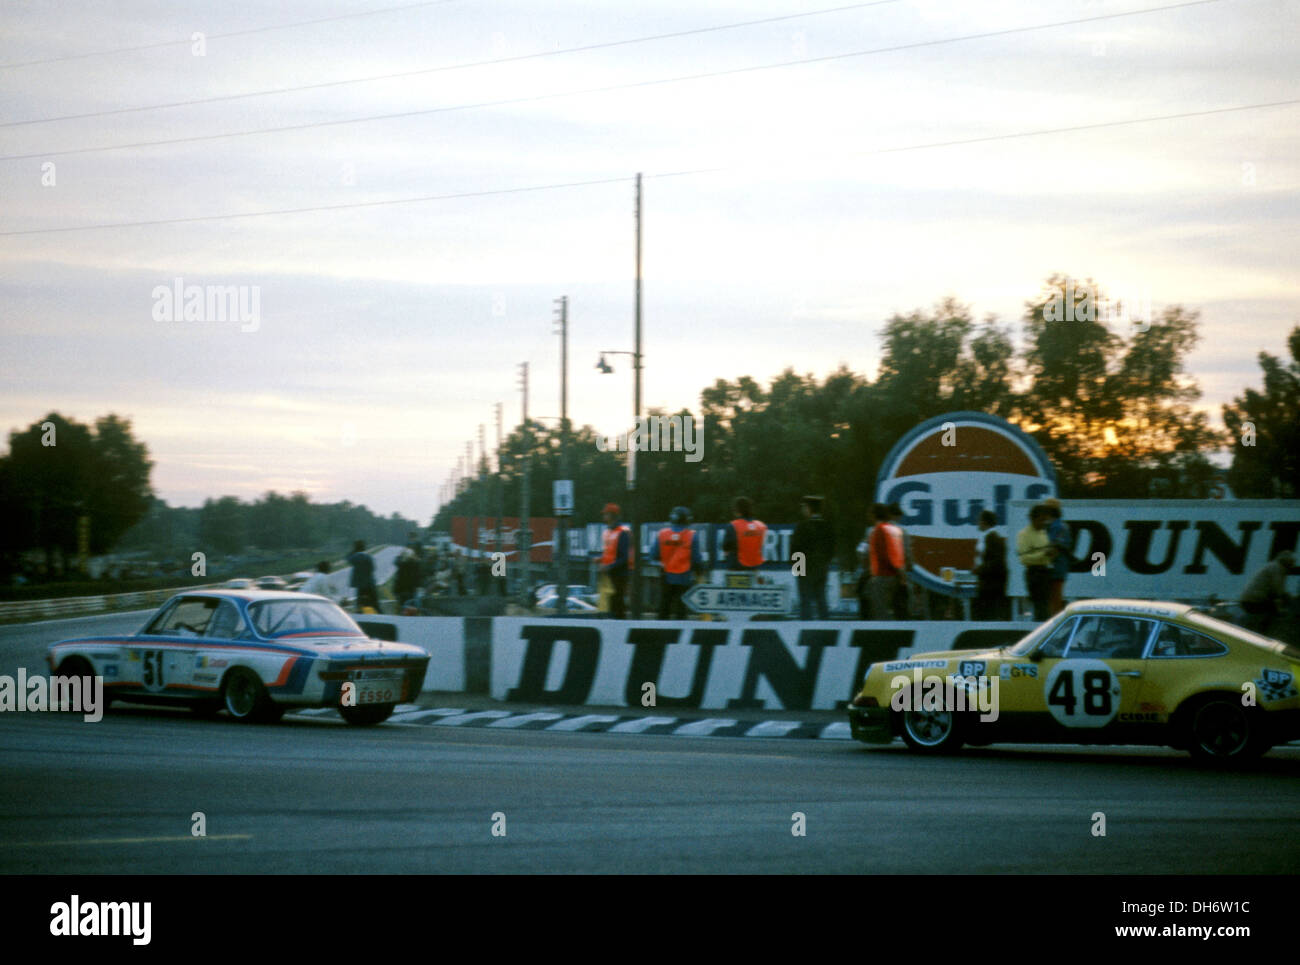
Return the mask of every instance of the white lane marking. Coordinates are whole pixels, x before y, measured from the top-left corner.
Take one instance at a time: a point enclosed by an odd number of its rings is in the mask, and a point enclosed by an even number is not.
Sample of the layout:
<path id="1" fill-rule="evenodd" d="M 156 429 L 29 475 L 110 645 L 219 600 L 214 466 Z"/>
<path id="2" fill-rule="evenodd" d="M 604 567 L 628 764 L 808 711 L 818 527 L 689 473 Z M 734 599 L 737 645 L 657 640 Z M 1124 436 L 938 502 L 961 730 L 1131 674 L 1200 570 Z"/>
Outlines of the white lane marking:
<path id="1" fill-rule="evenodd" d="M 719 729 L 734 726 L 739 722 L 733 719 L 720 719 L 708 718 L 686 724 L 673 730 L 672 734 L 676 736 L 707 736 Z"/>
<path id="2" fill-rule="evenodd" d="M 546 728 L 549 731 L 577 731 L 589 725 L 599 723 L 612 723 L 619 720 L 619 716 L 603 715 L 582 715 L 561 721 Z"/>
<path id="3" fill-rule="evenodd" d="M 508 711 L 496 711 L 490 710 L 468 713 L 463 713 L 456 716 L 447 717 L 434 721 L 435 725 L 446 726 L 460 726 L 473 721 L 480 720 L 497 719 L 511 716 L 512 712 Z"/>
<path id="4" fill-rule="evenodd" d="M 818 735 L 818 739 L 842 739 L 851 740 L 852 736 L 849 724 L 844 722 L 838 722 L 827 725 Z"/>
<path id="5" fill-rule="evenodd" d="M 493 722 L 486 726 L 494 728 L 516 728 L 521 727 L 528 723 L 539 721 L 552 721 L 561 719 L 563 715 L 559 713 L 543 712 L 535 712 L 515 716 Z"/>
<path id="6" fill-rule="evenodd" d="M 464 713 L 464 708 L 450 708 L 424 709 L 415 708 L 402 712 L 395 712 L 389 719 L 396 722 L 416 722 L 432 717 L 447 717 Z"/>
<path id="7" fill-rule="evenodd" d="M 641 733 L 653 726 L 674 724 L 678 722 L 679 718 L 656 717 L 650 716 L 626 721 L 608 729 L 607 733 Z"/>
<path id="8" fill-rule="evenodd" d="M 756 725 L 745 732 L 743 736 L 748 737 L 782 737 L 801 726 L 801 721 L 766 721 Z"/>

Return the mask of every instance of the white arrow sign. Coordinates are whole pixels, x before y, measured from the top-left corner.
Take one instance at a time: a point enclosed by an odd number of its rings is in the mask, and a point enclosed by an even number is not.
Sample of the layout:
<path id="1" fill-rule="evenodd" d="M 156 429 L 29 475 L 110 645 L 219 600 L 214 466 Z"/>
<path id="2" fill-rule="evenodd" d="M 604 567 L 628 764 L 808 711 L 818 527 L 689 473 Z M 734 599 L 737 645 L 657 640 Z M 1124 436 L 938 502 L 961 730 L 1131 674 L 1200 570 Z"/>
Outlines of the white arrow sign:
<path id="1" fill-rule="evenodd" d="M 788 610 L 788 589 L 781 586 L 767 586 L 747 588 L 739 588 L 702 584 L 697 584 L 689 589 L 682 597 L 684 604 L 695 612 L 721 612 L 738 611 L 784 613 Z"/>

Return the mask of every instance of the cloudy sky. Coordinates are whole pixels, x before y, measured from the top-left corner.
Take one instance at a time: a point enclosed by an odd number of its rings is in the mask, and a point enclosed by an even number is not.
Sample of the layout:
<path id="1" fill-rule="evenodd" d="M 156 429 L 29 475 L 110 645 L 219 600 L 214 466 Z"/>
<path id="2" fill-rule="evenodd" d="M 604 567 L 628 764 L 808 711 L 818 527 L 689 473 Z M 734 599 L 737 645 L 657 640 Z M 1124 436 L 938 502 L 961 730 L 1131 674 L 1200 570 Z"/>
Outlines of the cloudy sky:
<path id="1" fill-rule="evenodd" d="M 623 429 L 633 396 L 628 358 L 615 356 L 613 375 L 595 371 L 599 351 L 632 348 L 635 173 L 644 171 L 645 405 L 695 408 L 702 386 L 748 373 L 764 382 L 787 367 L 823 375 L 842 363 L 874 377 L 880 325 L 893 313 L 928 307 L 946 295 L 1012 323 L 1052 272 L 1090 278 L 1159 307 L 1177 302 L 1201 312 L 1202 343 L 1190 362 L 1211 411 L 1258 379 L 1257 352 L 1284 353 L 1285 333 L 1300 320 L 1300 150 L 1299 3 L 1289 0 L 975 2 L 919 0 L 850 4 L 804 0 L 574 2 L 331 0 L 256 2 L 34 0 L 0 12 L 0 430 L 24 427 L 53 408 L 85 422 L 110 411 L 129 416 L 155 458 L 154 487 L 170 504 L 197 505 L 209 496 L 303 489 L 319 500 L 348 499 L 427 520 L 457 459 L 503 401 L 508 428 L 520 419 L 517 363 L 531 363 L 533 416 L 558 416 L 558 340 L 552 326 L 553 298 L 570 296 L 570 416 L 610 434 Z M 168 318 L 161 294 L 180 279 L 185 286 L 241 286 L 256 321 Z"/>

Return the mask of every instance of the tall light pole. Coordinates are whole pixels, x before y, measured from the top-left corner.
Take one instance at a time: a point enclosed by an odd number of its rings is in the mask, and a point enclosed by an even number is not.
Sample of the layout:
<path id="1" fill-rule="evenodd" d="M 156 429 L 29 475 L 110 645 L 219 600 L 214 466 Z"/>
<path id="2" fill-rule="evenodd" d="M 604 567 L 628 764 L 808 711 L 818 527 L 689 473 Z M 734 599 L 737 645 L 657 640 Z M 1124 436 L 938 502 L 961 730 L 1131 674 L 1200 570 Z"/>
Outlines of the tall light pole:
<path id="1" fill-rule="evenodd" d="M 635 229 L 635 334 L 633 360 L 634 366 L 634 432 L 641 418 L 642 370 L 641 340 L 642 336 L 642 175 L 638 172 L 636 180 Z M 632 618 L 637 619 L 641 616 L 642 586 L 640 560 L 640 516 L 639 497 L 636 491 L 636 457 L 634 448 L 629 446 L 628 459 L 628 486 L 632 516 L 631 532 L 632 542 Z"/>
<path id="2" fill-rule="evenodd" d="M 561 480 L 569 480 L 568 457 L 567 373 L 567 296 L 561 296 L 557 301 L 559 333 L 561 340 L 561 375 L 560 382 L 561 404 L 561 438 L 559 475 Z M 563 617 L 567 612 L 568 574 L 568 516 L 561 514 L 558 519 L 560 541 L 559 578 L 557 585 L 557 614 Z"/>
<path id="3" fill-rule="evenodd" d="M 531 436 L 528 412 L 528 394 L 529 362 L 520 363 L 521 374 L 519 383 L 522 393 L 522 410 L 524 449 L 522 473 L 520 523 L 517 540 L 521 563 L 522 597 L 525 605 L 531 606 L 531 545 L 530 490 Z"/>

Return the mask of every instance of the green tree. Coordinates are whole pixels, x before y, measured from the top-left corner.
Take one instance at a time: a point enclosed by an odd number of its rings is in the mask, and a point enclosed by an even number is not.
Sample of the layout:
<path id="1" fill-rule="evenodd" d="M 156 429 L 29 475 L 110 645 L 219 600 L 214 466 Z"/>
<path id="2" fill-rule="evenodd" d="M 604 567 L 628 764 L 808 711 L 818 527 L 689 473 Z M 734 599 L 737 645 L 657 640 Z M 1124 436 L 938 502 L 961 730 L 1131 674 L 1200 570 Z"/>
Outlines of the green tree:
<path id="1" fill-rule="evenodd" d="M 1227 479 L 1237 496 L 1261 498 L 1300 498 L 1300 325 L 1290 331 L 1288 339 L 1289 362 L 1263 352 L 1257 357 L 1263 373 L 1263 391 L 1247 388 L 1244 393 L 1223 407 L 1224 420 L 1232 438 L 1232 462 Z"/>

